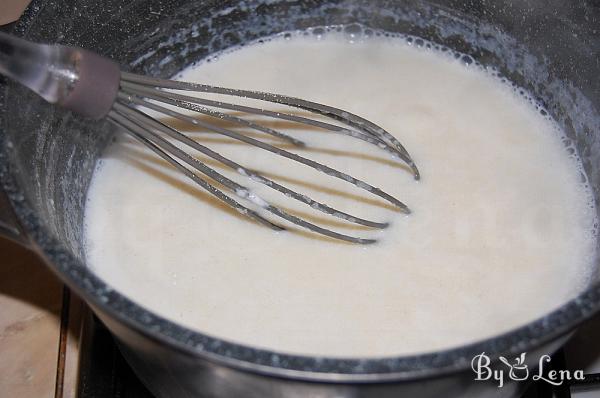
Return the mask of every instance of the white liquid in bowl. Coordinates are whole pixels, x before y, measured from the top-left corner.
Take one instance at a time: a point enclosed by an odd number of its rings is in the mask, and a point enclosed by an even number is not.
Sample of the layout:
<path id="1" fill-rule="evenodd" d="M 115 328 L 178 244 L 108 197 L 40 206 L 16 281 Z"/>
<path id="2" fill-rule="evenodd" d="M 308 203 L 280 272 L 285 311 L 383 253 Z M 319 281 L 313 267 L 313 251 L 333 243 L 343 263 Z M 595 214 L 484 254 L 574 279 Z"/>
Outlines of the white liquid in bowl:
<path id="1" fill-rule="evenodd" d="M 336 356 L 386 356 L 438 350 L 490 337 L 539 318 L 583 290 L 590 276 L 594 251 L 594 216 L 589 189 L 581 180 L 578 162 L 564 147 L 559 129 L 514 89 L 474 65 L 468 67 L 450 56 L 409 46 L 401 39 L 375 37 L 352 43 L 331 33 L 321 38 L 297 36 L 244 47 L 182 72 L 181 80 L 283 93 L 347 109 L 384 127 L 405 145 L 421 170 L 422 181 L 416 183 L 408 171 L 378 148 L 324 131 L 307 131 L 283 121 L 272 125 L 307 142 L 309 148 L 292 151 L 335 167 L 383 189 L 405 202 L 414 211 L 409 217 L 394 211 L 378 198 L 347 184 L 270 154 L 204 131 L 189 134 L 223 155 L 341 210 L 393 224 L 379 233 L 330 218 L 254 183 L 249 186 L 262 197 L 320 220 L 339 232 L 381 239 L 376 245 L 362 246 L 330 241 L 292 229 L 277 233 L 233 213 L 129 138 L 110 146 L 92 182 L 86 213 L 87 260 L 91 267 L 114 288 L 149 309 L 180 324 L 223 339 L 284 352 Z M 234 172 L 222 171 L 242 184 L 248 181 Z M 177 128 L 193 132 L 192 127 L 180 123 Z"/>

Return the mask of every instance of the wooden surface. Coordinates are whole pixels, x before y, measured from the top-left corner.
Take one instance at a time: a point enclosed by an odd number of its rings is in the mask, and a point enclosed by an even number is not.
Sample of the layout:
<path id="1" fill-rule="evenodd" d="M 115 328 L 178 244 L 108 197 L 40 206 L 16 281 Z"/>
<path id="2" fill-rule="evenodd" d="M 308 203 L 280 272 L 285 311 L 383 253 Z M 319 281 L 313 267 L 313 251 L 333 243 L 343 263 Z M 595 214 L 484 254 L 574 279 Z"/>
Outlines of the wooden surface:
<path id="1" fill-rule="evenodd" d="M 0 238 L 0 397 L 41 397 L 54 397 L 60 329 L 60 313 L 63 289 L 62 284 L 41 262 L 36 255 L 9 241 Z"/>
<path id="2" fill-rule="evenodd" d="M 0 13 L 0 25 L 7 24 L 14 21 L 18 19 L 22 13 L 27 7 L 31 0 L 0 0 L 0 5 L 2 9 Z"/>

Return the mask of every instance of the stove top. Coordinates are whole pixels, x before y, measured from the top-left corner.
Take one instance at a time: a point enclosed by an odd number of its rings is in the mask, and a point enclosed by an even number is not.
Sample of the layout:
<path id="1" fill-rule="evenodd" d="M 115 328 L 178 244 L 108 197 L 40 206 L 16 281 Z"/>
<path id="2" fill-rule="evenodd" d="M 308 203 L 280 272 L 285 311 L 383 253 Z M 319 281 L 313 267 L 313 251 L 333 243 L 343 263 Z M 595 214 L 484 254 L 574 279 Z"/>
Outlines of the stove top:
<path id="1" fill-rule="evenodd" d="M 75 321 L 80 323 L 79 344 L 79 356 L 77 374 L 77 398 L 155 398 L 136 376 L 119 351 L 111 334 L 89 309 L 84 309 Z M 600 398 L 600 327 L 600 317 L 599 315 L 581 328 L 566 346 L 553 355 L 545 373 L 555 370 L 570 370 L 583 369 L 586 380 L 565 382 L 559 386 L 554 386 L 541 380 L 532 383 L 521 398 Z M 62 323 L 65 328 L 72 328 L 73 319 L 69 319 L 69 310 L 63 316 Z M 66 395 L 58 395 L 54 398 L 66 398 Z"/>

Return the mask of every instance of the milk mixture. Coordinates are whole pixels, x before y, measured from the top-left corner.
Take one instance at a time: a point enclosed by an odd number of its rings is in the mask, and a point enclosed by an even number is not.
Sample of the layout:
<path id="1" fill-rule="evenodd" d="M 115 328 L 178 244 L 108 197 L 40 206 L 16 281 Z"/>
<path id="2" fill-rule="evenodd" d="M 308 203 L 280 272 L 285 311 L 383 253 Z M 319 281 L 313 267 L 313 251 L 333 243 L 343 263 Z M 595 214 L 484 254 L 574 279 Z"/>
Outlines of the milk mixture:
<path id="1" fill-rule="evenodd" d="M 90 266 L 113 287 L 141 305 L 177 323 L 226 340 L 289 353 L 350 357 L 389 356 L 445 349 L 496 335 L 541 317 L 584 289 L 592 271 L 594 210 L 576 158 L 568 152 L 555 125 L 513 87 L 479 67 L 433 49 L 417 48 L 402 38 L 375 37 L 350 40 L 341 33 L 322 36 L 293 34 L 233 50 L 181 72 L 181 80 L 289 94 L 345 109 L 377 123 L 401 140 L 421 170 L 422 180 L 417 183 L 405 166 L 378 148 L 352 138 L 283 121 L 265 123 L 306 142 L 307 148 L 297 148 L 276 138 L 220 121 L 220 125 L 261 139 L 346 172 L 392 194 L 409 206 L 413 214 L 405 215 L 377 197 L 341 181 L 266 152 L 183 123 L 173 125 L 214 150 L 289 187 L 346 212 L 377 221 L 390 221 L 390 227 L 379 232 L 336 219 L 259 185 L 187 148 L 188 152 L 253 190 L 257 195 L 318 224 L 351 235 L 379 239 L 377 244 L 367 246 L 331 241 L 272 218 L 289 229 L 278 233 L 233 212 L 136 142 L 124 137 L 110 147 L 96 172 L 89 193 L 86 216 L 87 255 Z"/>

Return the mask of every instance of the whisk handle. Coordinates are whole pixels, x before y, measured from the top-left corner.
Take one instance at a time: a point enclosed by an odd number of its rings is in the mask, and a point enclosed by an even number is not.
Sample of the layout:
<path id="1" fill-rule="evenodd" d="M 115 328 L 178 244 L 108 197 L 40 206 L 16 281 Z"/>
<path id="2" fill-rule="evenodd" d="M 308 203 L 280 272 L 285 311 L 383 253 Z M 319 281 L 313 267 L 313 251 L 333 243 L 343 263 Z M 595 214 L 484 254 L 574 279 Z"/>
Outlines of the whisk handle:
<path id="1" fill-rule="evenodd" d="M 51 103 L 55 103 L 82 115 L 98 119 L 106 115 L 114 102 L 119 87 L 120 71 L 118 64 L 97 54 L 83 49 L 58 45 L 50 45 L 33 43 L 2 32 L 0 32 L 0 73 L 21 83 Z"/>

